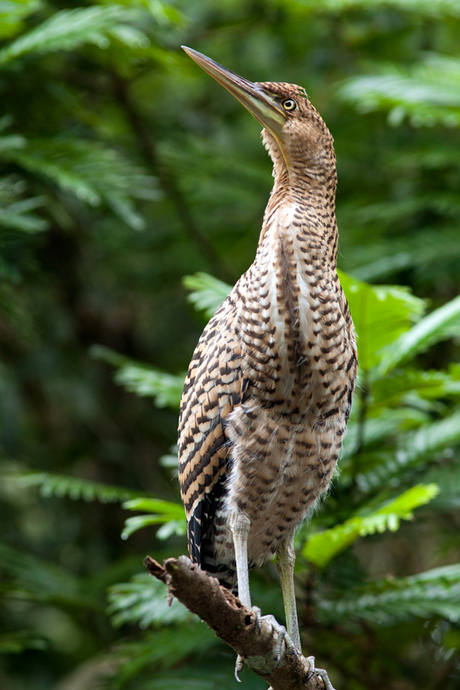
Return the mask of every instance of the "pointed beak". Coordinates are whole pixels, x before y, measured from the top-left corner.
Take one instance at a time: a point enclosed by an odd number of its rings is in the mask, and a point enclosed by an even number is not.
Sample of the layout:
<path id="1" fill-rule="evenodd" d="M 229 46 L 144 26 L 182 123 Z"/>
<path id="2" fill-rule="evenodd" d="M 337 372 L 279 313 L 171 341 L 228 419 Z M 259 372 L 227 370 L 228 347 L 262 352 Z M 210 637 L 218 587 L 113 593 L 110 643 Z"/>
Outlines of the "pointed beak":
<path id="1" fill-rule="evenodd" d="M 260 84 L 251 82 L 245 79 L 206 56 L 186 46 L 182 46 L 183 50 L 204 70 L 232 94 L 259 122 L 276 136 L 280 135 L 282 127 L 286 121 L 286 116 L 281 106 L 274 97 L 264 91 Z"/>

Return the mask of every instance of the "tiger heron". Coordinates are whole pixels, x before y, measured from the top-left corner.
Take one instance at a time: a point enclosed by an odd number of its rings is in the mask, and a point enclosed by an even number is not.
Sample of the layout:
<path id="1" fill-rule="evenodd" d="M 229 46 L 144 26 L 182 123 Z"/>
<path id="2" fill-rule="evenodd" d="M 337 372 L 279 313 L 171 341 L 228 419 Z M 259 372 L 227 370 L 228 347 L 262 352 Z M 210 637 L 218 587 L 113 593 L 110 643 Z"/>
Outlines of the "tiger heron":
<path id="1" fill-rule="evenodd" d="M 188 543 L 191 560 L 230 588 L 237 589 L 242 604 L 251 609 L 248 570 L 276 556 L 283 596 L 288 634 L 296 650 L 301 650 L 294 586 L 294 533 L 331 482 L 349 417 L 357 369 L 357 354 L 353 323 L 336 271 L 338 234 L 335 214 L 336 162 L 331 133 L 301 86 L 284 83 L 252 83 L 191 48 L 182 47 L 191 58 L 241 102 L 263 127 L 262 140 L 273 162 L 274 185 L 265 212 L 254 262 L 239 280 L 206 327 L 191 359 L 182 398 L 179 426 L 179 479 L 188 522 Z"/>

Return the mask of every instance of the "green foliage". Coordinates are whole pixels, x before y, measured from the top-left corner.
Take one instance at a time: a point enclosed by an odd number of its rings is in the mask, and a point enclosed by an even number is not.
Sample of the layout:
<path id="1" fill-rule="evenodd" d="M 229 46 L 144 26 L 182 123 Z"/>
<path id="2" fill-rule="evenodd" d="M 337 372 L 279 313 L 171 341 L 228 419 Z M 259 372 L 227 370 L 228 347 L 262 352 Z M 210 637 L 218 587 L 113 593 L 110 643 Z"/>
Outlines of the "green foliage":
<path id="1" fill-rule="evenodd" d="M 63 10 L 56 13 L 33 29 L 21 36 L 0 52 L 0 66 L 32 52 L 43 53 L 74 49 L 85 43 L 92 43 L 102 48 L 106 48 L 109 43 L 107 34 L 116 36 L 119 40 L 124 38 L 125 32 L 119 30 L 126 27 L 125 22 L 135 16 L 133 12 L 121 6 L 112 5 Z M 145 35 L 138 31 L 139 39 L 146 39 Z"/>
<path id="2" fill-rule="evenodd" d="M 405 333 L 395 342 L 382 353 L 382 363 L 376 375 L 383 377 L 401 363 L 428 349 L 432 344 L 460 334 L 460 297 L 457 297 L 430 314 L 421 321 L 413 328 L 409 332 Z"/>
<path id="3" fill-rule="evenodd" d="M 425 307 L 423 301 L 417 298 L 404 288 L 395 286 L 373 286 L 346 275 L 340 271 L 340 279 L 350 307 L 358 339 L 359 363 L 362 370 L 367 371 L 381 361 L 383 354 L 381 350 L 403 333 L 408 330 L 412 322 L 421 316 Z"/>
<path id="4" fill-rule="evenodd" d="M 152 397 L 158 407 L 170 407 L 178 410 L 183 387 L 185 375 L 175 375 L 129 360 L 102 346 L 94 346 L 91 350 L 92 355 L 113 365 L 118 368 L 115 378 L 116 382 L 126 388 L 129 392 L 133 392 L 142 397 Z"/>
<path id="5" fill-rule="evenodd" d="M 456 623 L 460 617 L 460 565 L 456 564 L 420 573 L 414 576 L 403 578 L 388 577 L 351 592 L 342 593 L 340 599 L 320 601 L 321 614 L 326 621 L 343 622 L 355 617 L 376 624 L 389 624 L 415 616 L 426 618 L 440 616 Z"/>
<path id="6" fill-rule="evenodd" d="M 183 283 L 186 288 L 191 291 L 187 298 L 197 311 L 204 311 L 207 320 L 211 318 L 228 295 L 232 287 L 221 281 L 206 273 L 201 272 L 194 275 L 184 277 Z"/>
<path id="7" fill-rule="evenodd" d="M 98 500 L 102 503 L 109 503 L 125 501 L 130 498 L 139 497 L 139 492 L 130 491 L 124 487 L 114 486 L 66 475 L 62 475 L 40 472 L 32 472 L 18 475 L 9 478 L 10 480 L 14 478 L 20 486 L 26 487 L 31 486 L 39 486 L 41 495 L 45 497 L 55 496 L 60 498 L 67 497 L 73 500 L 82 499 L 86 501 Z"/>
<path id="8" fill-rule="evenodd" d="M 357 329 L 360 374 L 338 474 L 325 501 L 297 535 L 296 583 L 306 651 L 328 668 L 335 687 L 418 690 L 457 690 L 460 667 L 458 508 L 460 504 L 460 385 L 458 295 L 460 291 L 459 114 L 459 8 L 457 0 L 341 0 L 244 3 L 235 0 L 167 3 L 153 0 L 54 5 L 36 0 L 5 0 L 0 8 L 0 79 L 4 114 L 0 119 L 0 514 L 4 531 L 0 548 L 0 687 L 40 689 L 77 683 L 112 690 L 234 687 L 234 658 L 203 625 L 164 598 L 164 588 L 140 572 L 146 552 L 160 559 L 186 552 L 185 522 L 177 485 L 176 428 L 183 376 L 203 326 L 253 259 L 263 212 L 270 189 L 270 163 L 259 141 L 257 123 L 179 50 L 187 43 L 250 79 L 289 81 L 304 85 L 335 136 L 339 178 L 338 211 L 341 277 Z M 274 567 L 250 573 L 253 602 L 282 619 L 282 604 Z M 244 680 L 257 690 L 264 682 L 248 673 Z"/>
<path id="9" fill-rule="evenodd" d="M 109 608 L 108 612 L 111 616 L 112 623 L 116 628 L 126 623 L 137 623 L 144 629 L 152 625 L 159 627 L 193 618 L 187 609 L 175 599 L 169 602 L 166 586 L 146 573 L 135 576 L 129 583 L 122 583 L 112 586 L 108 591 Z"/>
<path id="10" fill-rule="evenodd" d="M 396 498 L 385 502 L 382 506 L 369 512 L 366 511 L 366 506 L 360 509 L 360 514 L 349 519 L 344 523 L 318 534 L 313 535 L 307 542 L 302 551 L 303 556 L 319 567 L 325 567 L 332 558 L 354 542 L 357 538 L 376 533 L 381 533 L 386 530 L 395 531 L 399 529 L 401 519 L 408 520 L 413 520 L 413 509 L 429 502 L 438 494 L 439 488 L 434 484 L 428 485 L 419 485 L 412 487 Z"/>
<path id="11" fill-rule="evenodd" d="M 151 514 L 136 516 L 126 520 L 124 529 L 122 533 L 122 538 L 126 539 L 134 532 L 144 527 L 152 525 L 161 524 L 162 528 L 157 532 L 157 537 L 164 540 L 173 534 L 182 535 L 186 534 L 186 523 L 184 510 L 182 505 L 157 499 L 140 498 L 125 502 L 123 508 L 134 511 L 146 511 Z"/>
<path id="12" fill-rule="evenodd" d="M 413 126 L 432 126 L 439 123 L 449 127 L 454 127 L 460 125 L 460 97 L 457 92 L 460 82 L 460 59 L 431 53 L 425 56 L 421 62 L 408 69 L 403 69 L 390 65 L 381 68 L 378 75 L 355 77 L 344 83 L 338 93 L 343 99 L 356 104 L 361 112 L 369 112 L 375 110 L 389 110 L 388 121 L 392 126 L 400 125 L 407 116 Z"/>

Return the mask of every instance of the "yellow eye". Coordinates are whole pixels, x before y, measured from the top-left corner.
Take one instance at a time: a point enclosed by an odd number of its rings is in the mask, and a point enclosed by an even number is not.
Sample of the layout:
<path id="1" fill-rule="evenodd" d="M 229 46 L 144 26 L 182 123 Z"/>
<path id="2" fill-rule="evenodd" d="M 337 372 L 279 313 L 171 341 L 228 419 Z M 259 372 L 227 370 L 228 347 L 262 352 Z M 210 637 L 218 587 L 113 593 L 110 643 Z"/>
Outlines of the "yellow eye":
<path id="1" fill-rule="evenodd" d="M 296 101 L 295 101 L 291 99 L 286 99 L 282 104 L 284 109 L 287 111 L 293 111 L 296 109 L 297 105 Z"/>

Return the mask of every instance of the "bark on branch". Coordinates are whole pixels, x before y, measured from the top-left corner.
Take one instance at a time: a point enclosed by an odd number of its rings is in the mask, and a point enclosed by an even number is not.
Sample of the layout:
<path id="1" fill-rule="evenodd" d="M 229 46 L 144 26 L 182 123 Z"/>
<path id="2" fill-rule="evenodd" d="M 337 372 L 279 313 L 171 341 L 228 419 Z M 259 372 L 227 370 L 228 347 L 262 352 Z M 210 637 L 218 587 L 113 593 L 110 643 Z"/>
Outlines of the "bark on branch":
<path id="1" fill-rule="evenodd" d="M 147 555 L 144 563 L 150 574 L 167 584 L 170 597 L 175 597 L 193 613 L 197 614 L 220 638 L 231 646 L 236 653 L 244 657 L 246 664 L 265 679 L 274 690 L 324 690 L 325 684 L 317 672 L 311 673 L 312 667 L 310 660 L 283 644 L 278 664 L 276 654 L 279 633 L 267 616 L 262 617 L 260 630 L 257 624 L 257 615 L 242 605 L 238 598 L 220 585 L 217 579 L 208 575 L 184 556 L 165 560 L 163 566 Z"/>

